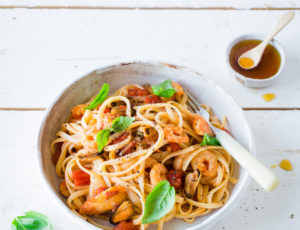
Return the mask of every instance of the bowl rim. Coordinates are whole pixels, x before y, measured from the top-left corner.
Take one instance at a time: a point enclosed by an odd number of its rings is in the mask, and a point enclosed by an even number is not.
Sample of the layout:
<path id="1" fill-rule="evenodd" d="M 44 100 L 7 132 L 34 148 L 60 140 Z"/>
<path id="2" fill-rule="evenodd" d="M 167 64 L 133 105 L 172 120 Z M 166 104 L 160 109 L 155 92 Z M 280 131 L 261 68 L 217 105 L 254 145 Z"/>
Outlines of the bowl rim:
<path id="1" fill-rule="evenodd" d="M 244 112 L 241 108 L 228 92 L 227 92 L 220 86 L 212 80 L 204 76 L 194 69 L 189 67 L 155 60 L 138 60 L 119 62 L 121 61 L 110 63 L 80 76 L 65 86 L 50 104 L 44 113 L 38 134 L 37 143 L 37 151 L 38 173 L 47 192 L 56 205 L 72 220 L 79 226 L 93 230 L 97 230 L 102 229 L 90 223 L 77 215 L 59 198 L 51 186 L 43 169 L 43 165 L 41 148 L 41 139 L 44 126 L 49 114 L 64 92 L 71 87 L 77 82 L 95 72 L 105 72 L 121 66 L 135 64 L 142 64 L 154 66 L 167 66 L 170 68 L 180 69 L 186 71 L 196 74 L 204 78 L 208 83 L 213 85 L 224 94 L 226 94 L 231 102 L 241 113 L 248 130 L 247 130 L 249 142 L 249 150 L 255 157 L 256 153 L 256 145 L 252 129 L 247 120 Z M 237 206 L 246 192 L 251 180 L 250 176 L 247 171 L 245 171 L 244 180 L 240 181 L 238 189 L 235 193 L 235 196 L 228 200 L 225 205 L 212 215 L 197 225 L 189 227 L 188 230 L 195 230 L 199 228 L 199 225 L 203 225 L 203 229 L 209 228 L 225 217 L 227 215 Z"/>
<path id="2" fill-rule="evenodd" d="M 271 43 L 276 49 L 279 53 L 281 58 L 281 61 L 280 66 L 277 72 L 272 76 L 268 78 L 264 79 L 255 79 L 246 77 L 235 70 L 234 70 L 230 64 L 229 60 L 230 52 L 234 45 L 243 40 L 249 40 L 253 39 L 262 40 L 264 39 L 266 35 L 265 34 L 257 33 L 246 33 L 248 34 L 243 34 L 238 36 L 231 40 L 227 46 L 226 51 L 226 61 L 227 65 L 230 70 L 231 71 L 239 77 L 246 81 L 256 83 L 263 83 L 272 81 L 278 77 L 282 71 L 285 65 L 286 59 L 286 53 L 283 47 L 277 40 L 273 38 L 269 43 Z"/>

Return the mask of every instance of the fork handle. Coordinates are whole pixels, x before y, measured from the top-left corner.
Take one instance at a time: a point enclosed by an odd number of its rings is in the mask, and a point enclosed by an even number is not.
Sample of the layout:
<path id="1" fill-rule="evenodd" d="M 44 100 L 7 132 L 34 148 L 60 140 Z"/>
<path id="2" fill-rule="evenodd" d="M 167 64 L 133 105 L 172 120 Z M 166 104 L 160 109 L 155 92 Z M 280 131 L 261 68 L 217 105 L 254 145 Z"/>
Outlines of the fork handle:
<path id="1" fill-rule="evenodd" d="M 264 165 L 247 150 L 240 144 L 230 135 L 222 130 L 218 129 L 214 129 L 217 138 L 222 145 L 232 156 L 254 179 L 260 186 L 262 186 L 265 191 L 270 191 L 274 190 L 277 186 L 279 182 L 278 178 L 275 174 L 271 172 L 271 170 Z"/>

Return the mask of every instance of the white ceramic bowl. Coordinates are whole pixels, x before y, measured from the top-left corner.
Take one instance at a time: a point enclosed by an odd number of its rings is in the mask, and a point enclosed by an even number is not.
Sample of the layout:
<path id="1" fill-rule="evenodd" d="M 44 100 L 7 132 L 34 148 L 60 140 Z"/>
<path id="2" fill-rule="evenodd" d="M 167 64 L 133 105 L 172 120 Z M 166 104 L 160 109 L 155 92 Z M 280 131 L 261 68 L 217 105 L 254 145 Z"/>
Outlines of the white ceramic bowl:
<path id="1" fill-rule="evenodd" d="M 279 76 L 285 64 L 286 55 L 284 50 L 280 43 L 273 39 L 270 43 L 277 49 L 279 53 L 281 58 L 281 62 L 280 67 L 277 73 L 271 77 L 266 79 L 254 79 L 248 78 L 235 71 L 231 66 L 229 60 L 230 53 L 233 46 L 237 44 L 239 42 L 245 40 L 252 40 L 250 39 L 262 40 L 266 37 L 262 34 L 245 34 L 247 35 L 242 35 L 232 40 L 229 44 L 226 51 L 226 60 L 227 66 L 231 75 L 242 84 L 248 87 L 259 88 L 261 88 L 269 86 L 274 83 L 275 79 Z"/>
<path id="2" fill-rule="evenodd" d="M 40 169 L 40 173 L 48 191 L 55 202 L 61 208 L 64 215 L 80 225 L 85 230 L 99 229 L 77 216 L 67 207 L 65 198 L 60 194 L 58 179 L 55 173 L 55 169 L 51 161 L 50 144 L 55 137 L 56 132 L 60 129 L 62 123 L 64 123 L 72 107 L 86 101 L 98 92 L 104 82 L 109 84 L 112 92 L 126 84 L 134 83 L 143 84 L 147 83 L 156 84 L 168 78 L 179 83 L 201 102 L 210 105 L 218 117 L 227 116 L 229 121 L 229 129 L 239 142 L 253 153 L 255 153 L 255 146 L 253 137 L 248 124 L 242 110 L 238 105 L 222 88 L 193 70 L 187 68 L 159 62 L 135 62 L 131 63 L 123 63 L 99 69 L 92 72 L 75 81 L 62 92 L 48 109 L 40 129 L 38 140 L 38 157 Z M 249 177 L 245 170 L 236 165 L 235 177 L 240 181 L 230 189 L 232 189 L 230 197 L 225 206 L 197 219 L 192 225 L 178 219 L 174 219 L 164 226 L 165 230 L 194 229 L 207 229 L 224 217 L 237 205 L 243 193 L 247 188 Z M 110 225 L 106 222 L 101 222 L 108 225 Z"/>

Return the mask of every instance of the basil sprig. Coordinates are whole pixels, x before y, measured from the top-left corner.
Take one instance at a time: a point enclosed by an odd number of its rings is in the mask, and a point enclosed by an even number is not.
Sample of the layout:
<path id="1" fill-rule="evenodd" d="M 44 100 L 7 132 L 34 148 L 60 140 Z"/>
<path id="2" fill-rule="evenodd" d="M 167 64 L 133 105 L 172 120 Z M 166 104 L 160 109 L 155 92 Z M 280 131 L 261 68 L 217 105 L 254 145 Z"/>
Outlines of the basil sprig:
<path id="1" fill-rule="evenodd" d="M 101 130 L 101 131 L 97 133 L 97 137 L 96 138 L 98 151 L 101 152 L 106 145 L 108 141 L 110 134 L 110 129 L 105 129 Z"/>
<path id="2" fill-rule="evenodd" d="M 154 188 L 148 195 L 146 199 L 145 208 L 144 214 L 142 220 L 142 224 L 152 223 L 153 222 L 160 219 L 170 212 L 174 205 L 175 201 L 175 191 L 174 187 L 170 186 L 169 182 L 165 180 L 157 184 Z"/>
<path id="3" fill-rule="evenodd" d="M 104 83 L 100 91 L 99 90 L 99 94 L 95 97 L 95 99 L 88 105 L 89 106 L 84 109 L 89 110 L 96 108 L 98 104 L 102 103 L 105 99 L 109 91 L 109 85 L 106 83 Z"/>
<path id="4" fill-rule="evenodd" d="M 119 117 L 118 117 L 113 120 L 112 127 L 107 129 L 104 129 L 97 133 L 96 142 L 97 140 L 97 146 L 99 153 L 100 153 L 107 144 L 110 134 L 111 131 L 116 132 L 120 132 L 128 128 L 130 125 L 134 120 L 134 118 L 130 117 L 125 117 L 121 116 Z"/>
<path id="5" fill-rule="evenodd" d="M 12 222 L 11 226 L 11 230 L 53 230 L 53 229 L 49 221 L 48 217 L 38 212 L 32 211 L 27 211 L 24 216 L 17 216 Z"/>
<path id="6" fill-rule="evenodd" d="M 158 96 L 163 97 L 164 97 L 168 98 L 173 96 L 176 91 L 173 87 L 171 83 L 170 79 L 167 80 L 159 84 L 155 85 L 152 86 L 153 93 Z"/>
<path id="7" fill-rule="evenodd" d="M 111 131 L 118 132 L 122 131 L 129 127 L 129 126 L 134 120 L 134 118 L 132 117 L 125 117 L 122 116 L 115 118 L 112 124 Z"/>
<path id="8" fill-rule="evenodd" d="M 215 138 L 206 134 L 205 134 L 203 138 L 202 143 L 200 144 L 201 146 L 210 145 L 215 146 L 219 146 L 221 145 L 219 141 L 217 141 L 219 140 Z"/>

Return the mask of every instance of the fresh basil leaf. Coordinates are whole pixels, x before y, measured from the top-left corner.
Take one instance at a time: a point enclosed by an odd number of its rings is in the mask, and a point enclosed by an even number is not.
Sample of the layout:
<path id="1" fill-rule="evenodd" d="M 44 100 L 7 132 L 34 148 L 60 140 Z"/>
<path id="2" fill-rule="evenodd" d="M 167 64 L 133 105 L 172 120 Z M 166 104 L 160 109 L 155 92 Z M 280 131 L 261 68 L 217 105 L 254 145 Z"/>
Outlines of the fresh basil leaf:
<path id="1" fill-rule="evenodd" d="M 155 85 L 152 86 L 153 93 L 158 96 L 163 97 L 164 97 L 168 98 L 173 96 L 176 91 L 173 87 L 171 83 L 170 79 L 167 80 L 159 84 Z"/>
<path id="2" fill-rule="evenodd" d="M 210 145 L 215 146 L 219 146 L 221 145 L 219 141 L 214 137 L 210 136 L 206 134 L 205 134 L 203 138 L 202 143 L 200 144 L 201 146 Z"/>
<path id="3" fill-rule="evenodd" d="M 44 215 L 40 213 L 33 211 L 28 211 L 30 212 L 26 212 L 24 216 L 19 216 L 15 218 L 12 222 L 11 229 L 14 230 L 53 230 L 53 229 L 47 217 Z"/>
<path id="4" fill-rule="evenodd" d="M 149 193 L 146 199 L 145 208 L 144 214 L 142 220 L 142 224 L 152 223 L 153 222 L 160 219 L 170 212 L 174 205 L 175 201 L 175 191 L 174 187 L 170 186 L 169 182 L 165 180 L 166 181 L 162 181 L 155 186 L 153 190 Z"/>
<path id="5" fill-rule="evenodd" d="M 127 129 L 134 120 L 134 118 L 132 117 L 125 117 L 122 116 L 115 118 L 112 124 L 111 130 L 115 132 L 119 132 L 124 130 Z"/>
<path id="6" fill-rule="evenodd" d="M 104 83 L 99 93 L 95 98 L 95 99 L 88 105 L 89 106 L 84 109 L 89 110 L 96 108 L 98 104 L 102 103 L 105 99 L 109 91 L 109 85 L 106 83 Z"/>
<path id="7" fill-rule="evenodd" d="M 105 129 L 101 130 L 101 131 L 97 133 L 96 142 L 97 140 L 97 146 L 99 153 L 101 152 L 106 145 L 108 141 L 110 134 L 110 129 Z"/>

